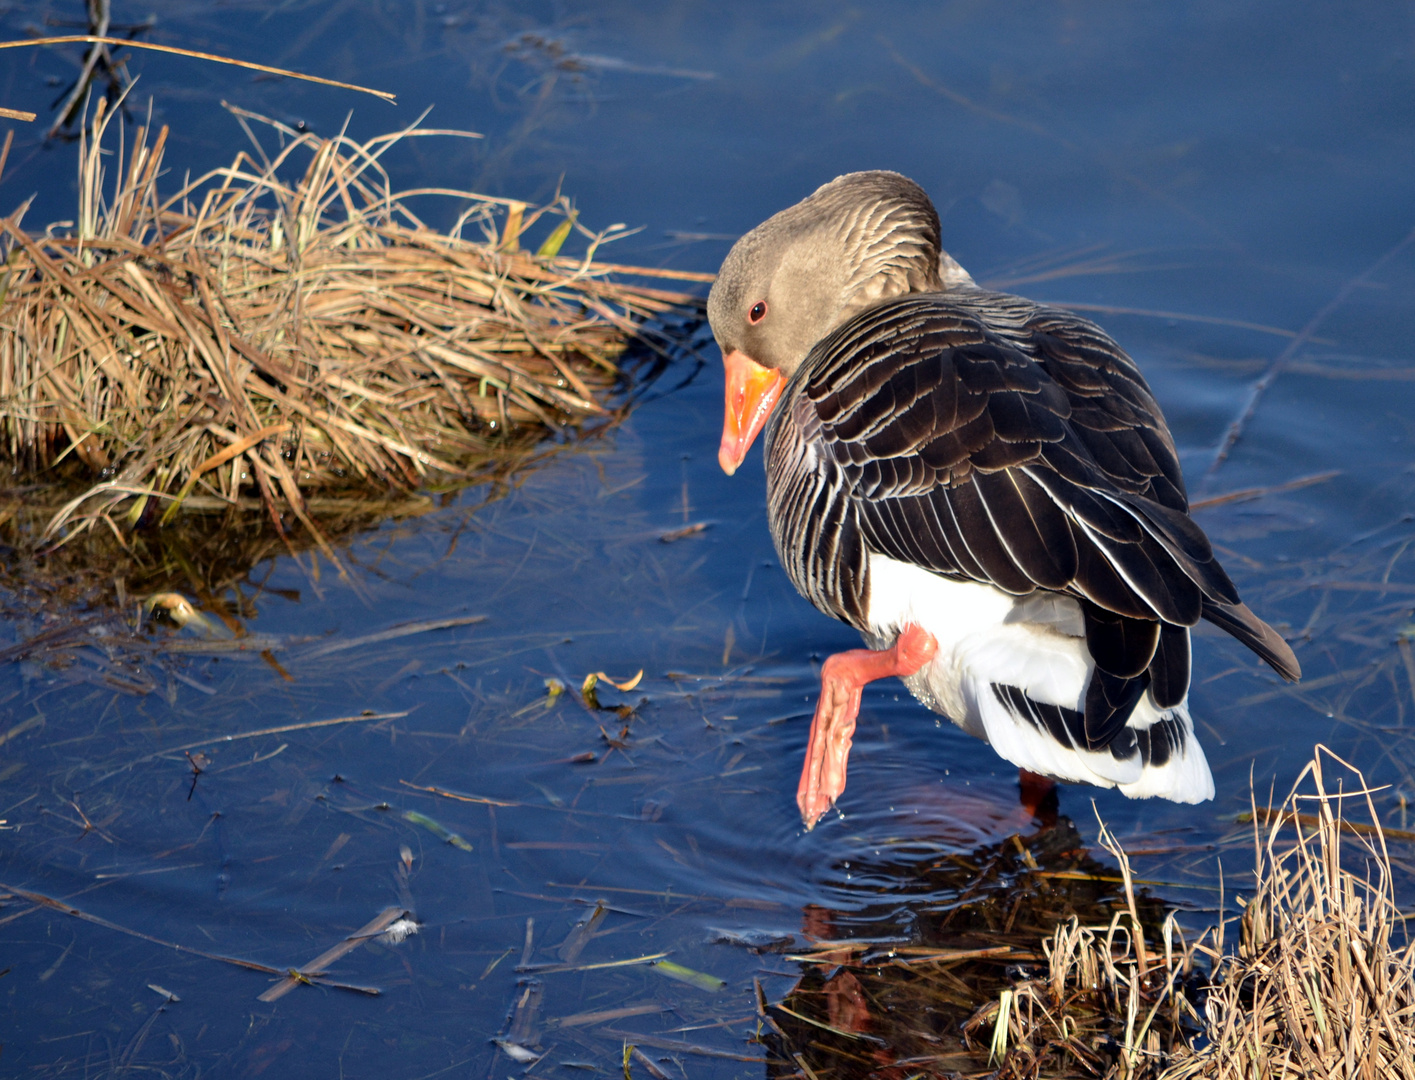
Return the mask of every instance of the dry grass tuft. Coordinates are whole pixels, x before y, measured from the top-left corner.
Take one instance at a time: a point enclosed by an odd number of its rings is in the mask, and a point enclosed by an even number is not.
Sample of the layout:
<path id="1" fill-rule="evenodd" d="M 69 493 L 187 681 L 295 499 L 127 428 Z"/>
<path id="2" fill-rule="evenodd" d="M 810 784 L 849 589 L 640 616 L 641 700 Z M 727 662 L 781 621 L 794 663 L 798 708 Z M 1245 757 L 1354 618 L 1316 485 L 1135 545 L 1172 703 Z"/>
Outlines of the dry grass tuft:
<path id="1" fill-rule="evenodd" d="M 1392 893 L 1390 860 L 1371 793 L 1359 771 L 1321 747 L 1279 809 L 1254 811 L 1255 889 L 1243 906 L 1237 949 L 1226 951 L 1222 926 L 1193 945 L 1175 947 L 1174 919 L 1167 920 L 1159 954 L 1147 944 L 1134 911 L 1129 862 L 1105 831 L 1101 838 L 1120 861 L 1132 910 L 1104 930 L 1084 929 L 1074 921 L 1058 928 L 1049 946 L 1050 979 L 1014 988 L 1012 1036 L 1018 1065 L 1036 1059 L 1038 1049 L 1076 1043 L 1074 1058 L 1084 1060 L 1086 1021 L 1100 1009 L 1124 1018 L 1124 1033 L 1106 1077 L 1155 1077 L 1159 1080 L 1282 1078 L 1415 1079 L 1415 946 L 1396 939 L 1402 920 Z M 1355 782 L 1353 791 L 1331 790 L 1322 759 L 1343 765 Z M 1363 801 L 1370 824 L 1345 821 L 1344 799 Z M 1196 961 L 1210 972 L 1207 980 L 1195 979 Z M 1126 932 L 1117 950 L 1117 933 L 1123 920 Z"/>
<path id="2" fill-rule="evenodd" d="M 1257 888 L 1244 907 L 1237 953 L 1224 955 L 1220 941 L 1206 1007 L 1208 1044 L 1194 1059 L 1168 1072 L 1166 1078 L 1209 1077 L 1225 1080 L 1253 1077 L 1415 1078 L 1415 945 L 1398 943 L 1405 929 L 1392 892 L 1390 858 L 1369 788 L 1358 771 L 1322 747 L 1278 812 L 1254 808 Z M 1321 765 L 1324 754 L 1349 770 L 1356 782 L 1352 791 L 1330 790 Z M 1370 824 L 1345 821 L 1342 799 L 1355 799 L 1364 805 Z M 1310 777 L 1312 792 L 1297 790 Z M 1359 872 L 1342 864 L 1358 861 Z"/>
<path id="3" fill-rule="evenodd" d="M 985 1077 L 1007 1080 L 1090 1077 L 1108 1080 L 1374 1080 L 1415 1078 L 1415 946 L 1407 943 L 1392 891 L 1391 863 L 1370 791 L 1359 771 L 1321 747 L 1280 808 L 1253 808 L 1255 870 L 1233 941 L 1231 918 L 1189 941 L 1173 912 L 1162 919 L 1159 901 L 1136 886 L 1128 858 L 1104 825 L 1100 837 L 1120 873 L 1090 857 L 1068 819 L 979 849 L 963 858 L 939 860 L 920 873 L 929 896 L 957 890 L 960 900 L 928 909 L 907 925 L 918 944 L 881 943 L 875 934 L 898 923 L 864 921 L 866 936 L 856 943 L 823 920 L 826 936 L 806 955 L 807 972 L 783 1003 L 760 1010 L 778 1075 L 882 1076 L 902 1080 Z M 1364 806 L 1363 821 L 1348 820 L 1349 799 Z M 1042 920 L 1053 928 L 1035 952 Z M 878 877 L 887 866 L 863 868 Z"/>
<path id="4" fill-rule="evenodd" d="M 621 380 L 616 358 L 647 320 L 696 301 L 690 295 L 611 280 L 610 272 L 701 279 L 594 262 L 598 246 L 622 232 L 593 234 L 579 227 L 566 199 L 543 208 L 452 191 L 393 192 L 378 159 L 403 137 L 462 133 L 409 130 L 359 143 L 343 136 L 326 140 L 238 111 L 242 124 L 259 119 L 277 131 L 283 147 L 270 159 L 259 148 L 161 198 L 156 190 L 168 132 L 138 129 L 130 147 L 101 152 L 111 115 L 101 102 L 81 144 L 78 220 L 33 236 L 19 227 L 24 207 L 0 223 L 7 264 L 0 288 L 0 441 L 20 471 L 32 475 L 61 464 L 99 481 L 53 516 L 47 534 L 66 541 L 99 523 L 118 535 L 162 505 L 164 522 L 188 500 L 234 507 L 258 497 L 280 529 L 280 509 L 289 509 L 318 537 L 305 505 L 311 492 L 401 492 L 474 478 L 507 445 L 606 416 L 605 397 Z M 428 228 L 407 206 L 411 195 L 464 197 L 470 204 L 447 235 Z M 535 255 L 520 249 L 525 231 L 541 218 L 560 222 Z M 575 228 L 590 239 L 584 259 L 558 258 L 560 247 Z"/>
<path id="5" fill-rule="evenodd" d="M 1086 926 L 1076 914 L 1058 925 L 1043 947 L 1046 975 L 1017 982 L 978 1010 L 963 1027 L 974 1043 L 986 1047 L 997 1077 L 1090 1076 L 1113 1078 L 1156 1078 L 1172 1062 L 1188 1059 L 1202 1022 L 1194 1003 L 1202 997 L 1202 979 L 1197 975 L 1202 945 L 1187 943 L 1172 911 L 1159 928 L 1160 946 L 1146 940 L 1146 926 L 1153 932 L 1153 899 L 1138 898 L 1127 856 L 1103 824 L 1100 842 L 1120 863 L 1123 894 L 1120 906 L 1106 925 Z"/>

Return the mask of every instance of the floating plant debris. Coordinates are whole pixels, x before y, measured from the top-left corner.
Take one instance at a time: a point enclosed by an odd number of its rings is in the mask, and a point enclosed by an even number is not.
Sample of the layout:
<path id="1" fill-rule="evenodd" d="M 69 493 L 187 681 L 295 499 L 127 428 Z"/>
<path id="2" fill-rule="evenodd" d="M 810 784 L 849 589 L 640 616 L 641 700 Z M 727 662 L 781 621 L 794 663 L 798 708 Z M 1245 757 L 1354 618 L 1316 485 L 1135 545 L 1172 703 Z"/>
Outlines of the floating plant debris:
<path id="1" fill-rule="evenodd" d="M 727 984 L 722 980 L 709 974 L 692 969 L 668 960 L 661 960 L 652 964 L 652 969 L 657 973 L 666 977 L 709 992 L 716 992 L 725 988 Z"/>
<path id="2" fill-rule="evenodd" d="M 471 852 L 474 846 L 458 834 L 450 830 L 434 819 L 415 810 L 405 810 L 402 816 L 408 822 L 419 826 L 427 830 L 445 842 L 461 850 Z"/>

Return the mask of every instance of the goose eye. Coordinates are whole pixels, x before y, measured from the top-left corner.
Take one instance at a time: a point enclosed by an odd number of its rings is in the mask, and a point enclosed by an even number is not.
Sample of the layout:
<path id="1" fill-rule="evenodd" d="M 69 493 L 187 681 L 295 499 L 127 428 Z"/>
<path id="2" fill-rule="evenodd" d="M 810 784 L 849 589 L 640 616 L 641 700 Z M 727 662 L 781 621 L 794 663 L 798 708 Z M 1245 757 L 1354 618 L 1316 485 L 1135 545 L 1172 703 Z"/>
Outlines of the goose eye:
<path id="1" fill-rule="evenodd" d="M 767 305 L 765 301 L 758 301 L 751 309 L 749 313 L 749 322 L 755 325 L 761 321 L 765 316 L 767 312 Z"/>

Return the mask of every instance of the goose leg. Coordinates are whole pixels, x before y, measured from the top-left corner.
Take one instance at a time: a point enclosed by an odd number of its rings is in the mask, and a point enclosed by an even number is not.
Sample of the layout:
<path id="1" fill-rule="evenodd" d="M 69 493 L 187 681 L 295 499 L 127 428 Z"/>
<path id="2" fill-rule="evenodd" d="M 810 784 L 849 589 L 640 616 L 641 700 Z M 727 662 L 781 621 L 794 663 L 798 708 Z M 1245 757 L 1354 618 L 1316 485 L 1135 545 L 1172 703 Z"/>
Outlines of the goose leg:
<path id="1" fill-rule="evenodd" d="M 1048 827 L 1056 824 L 1059 807 L 1058 791 L 1056 781 L 1049 777 L 1024 769 L 1019 769 L 1020 804 L 1033 818 Z"/>
<path id="2" fill-rule="evenodd" d="M 881 678 L 911 675 L 933 658 L 939 645 L 932 635 L 912 624 L 905 627 L 891 647 L 880 651 L 859 649 L 833 655 L 824 662 L 821 673 L 821 692 L 813 719 L 797 801 L 806 829 L 811 829 L 845 789 L 847 765 L 864 685 Z"/>

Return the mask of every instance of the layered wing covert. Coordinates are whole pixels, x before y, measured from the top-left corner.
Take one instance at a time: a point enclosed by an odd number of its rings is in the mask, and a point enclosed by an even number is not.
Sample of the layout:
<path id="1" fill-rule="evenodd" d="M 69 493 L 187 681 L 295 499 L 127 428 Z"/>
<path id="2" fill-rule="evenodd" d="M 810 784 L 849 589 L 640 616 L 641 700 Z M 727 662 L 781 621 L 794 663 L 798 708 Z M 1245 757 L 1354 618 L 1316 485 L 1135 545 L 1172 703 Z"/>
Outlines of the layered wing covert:
<path id="1" fill-rule="evenodd" d="M 1007 295 L 970 291 L 899 298 L 865 311 L 820 342 L 793 377 L 768 430 L 769 495 L 776 546 L 797 587 L 820 608 L 865 630 L 867 551 L 1020 595 L 1039 589 L 1067 593 L 1083 600 L 1089 649 L 1103 673 L 1086 701 L 1088 740 L 1104 746 L 1121 729 L 1140 692 L 1152 683 L 1163 707 L 1181 701 L 1190 681 L 1186 628 L 1206 616 L 1254 648 L 1286 678 L 1298 670 L 1287 645 L 1245 608 L 1188 510 L 1179 461 L 1162 415 L 1135 363 L 1093 323 Z"/>

